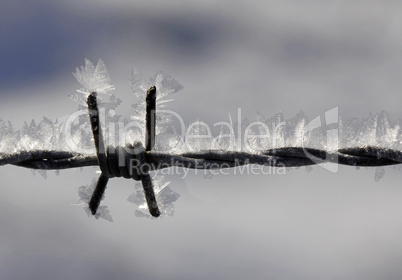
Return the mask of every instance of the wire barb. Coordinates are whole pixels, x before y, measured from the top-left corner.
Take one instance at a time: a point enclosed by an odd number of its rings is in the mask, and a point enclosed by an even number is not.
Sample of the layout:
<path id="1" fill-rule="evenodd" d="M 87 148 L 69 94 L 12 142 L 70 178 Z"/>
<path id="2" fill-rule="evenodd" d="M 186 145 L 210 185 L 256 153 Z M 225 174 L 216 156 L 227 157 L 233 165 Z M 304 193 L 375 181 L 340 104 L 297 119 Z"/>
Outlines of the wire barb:
<path id="1" fill-rule="evenodd" d="M 108 168 L 108 165 L 105 153 L 103 137 L 99 119 L 99 112 L 97 102 L 97 92 L 93 92 L 87 97 L 88 110 L 95 146 L 99 165 L 102 172 L 97 182 L 95 189 L 89 202 L 89 207 L 93 215 L 95 215 L 98 208 L 103 197 L 110 175 Z"/>
<path id="2" fill-rule="evenodd" d="M 141 180 L 143 187 L 150 214 L 155 217 L 159 217 L 160 213 L 155 196 L 152 179 L 149 173 L 149 169 L 146 160 L 144 146 L 139 142 L 135 143 L 134 146 L 128 145 L 123 149 L 119 147 L 115 149 L 109 145 L 105 151 L 105 146 L 101 127 L 99 119 L 99 111 L 97 103 L 97 92 L 93 92 L 87 97 L 88 111 L 95 144 L 98 161 L 101 170 L 101 174 L 99 178 L 95 189 L 90 200 L 89 205 L 92 214 L 95 215 L 97 210 L 104 195 L 109 178 L 118 177 L 131 178 L 135 180 Z M 153 149 L 155 141 L 155 113 L 156 89 L 153 85 L 148 91 L 146 102 L 147 106 L 146 126 L 146 138 L 148 150 Z"/>
<path id="3" fill-rule="evenodd" d="M 97 184 L 90 200 L 88 205 L 90 210 L 91 210 L 92 215 L 95 215 L 100 204 L 101 199 L 102 200 L 109 178 L 102 173 L 101 174 L 97 182 Z"/>
<path id="4" fill-rule="evenodd" d="M 154 149 L 155 143 L 155 138 L 156 116 L 156 88 L 157 87 L 153 86 L 147 91 L 146 102 L 146 130 L 145 141 L 146 145 L 145 147 L 146 151 L 150 151 Z"/>

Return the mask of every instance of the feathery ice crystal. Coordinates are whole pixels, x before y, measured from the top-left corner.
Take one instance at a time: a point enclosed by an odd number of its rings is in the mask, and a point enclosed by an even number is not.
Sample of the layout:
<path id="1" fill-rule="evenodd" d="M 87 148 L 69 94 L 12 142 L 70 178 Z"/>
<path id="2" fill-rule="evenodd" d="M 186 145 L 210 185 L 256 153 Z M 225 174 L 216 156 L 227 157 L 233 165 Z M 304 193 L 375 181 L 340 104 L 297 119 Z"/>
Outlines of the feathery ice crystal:
<path id="1" fill-rule="evenodd" d="M 73 74 L 77 80 L 83 87 L 77 90 L 79 92 L 85 94 L 89 94 L 92 92 L 102 93 L 106 93 L 112 90 L 114 90 L 114 86 L 109 82 L 111 82 L 109 74 L 105 66 L 104 62 L 99 58 L 96 68 L 91 61 L 85 58 L 85 65 L 80 67 L 81 68 L 76 67 L 76 72 Z"/>

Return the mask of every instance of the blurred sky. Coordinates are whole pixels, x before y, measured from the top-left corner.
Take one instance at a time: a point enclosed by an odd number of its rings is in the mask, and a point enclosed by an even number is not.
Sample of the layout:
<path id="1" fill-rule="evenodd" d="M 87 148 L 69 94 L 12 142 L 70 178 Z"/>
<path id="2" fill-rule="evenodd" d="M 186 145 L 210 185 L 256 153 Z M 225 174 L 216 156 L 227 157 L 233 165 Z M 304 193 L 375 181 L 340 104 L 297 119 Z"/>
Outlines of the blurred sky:
<path id="1" fill-rule="evenodd" d="M 199 119 L 211 124 L 228 120 L 228 113 L 235 117 L 240 107 L 243 116 L 253 121 L 258 111 L 268 118 L 281 111 L 290 119 L 302 110 L 312 119 L 337 106 L 343 118 L 365 118 L 371 113 L 386 111 L 394 121 L 401 118 L 400 97 L 402 61 L 402 3 L 397 1 L 309 1 L 173 1 L 35 0 L 0 0 L 0 119 L 12 121 L 18 129 L 25 121 L 67 116 L 76 110 L 77 105 L 66 97 L 80 87 L 71 74 L 87 58 L 95 62 L 100 58 L 104 61 L 123 104 L 118 109 L 123 116 L 129 116 L 134 97 L 129 86 L 130 68 L 135 67 L 148 78 L 161 69 L 181 82 L 184 88 L 168 106 L 189 123 Z M 133 191 L 133 181 L 112 179 L 103 202 L 110 207 L 114 223 L 87 217 L 82 208 L 70 206 L 78 201 L 78 187 L 91 183 L 97 168 L 64 171 L 58 176 L 49 171 L 47 180 L 22 168 L 7 166 L 0 168 L 2 186 L 0 190 L 0 279 L 308 279 L 400 279 L 402 255 L 402 217 L 400 171 L 386 167 L 386 176 L 376 183 L 374 179 L 375 170 L 341 167 L 336 175 L 317 166 L 309 173 L 303 168 L 288 171 L 285 175 L 218 175 L 209 180 L 194 172 L 183 180 L 177 175 L 170 175 L 171 187 L 181 195 L 175 206 L 175 216 L 157 220 L 135 218 L 135 206 L 125 200 Z"/>

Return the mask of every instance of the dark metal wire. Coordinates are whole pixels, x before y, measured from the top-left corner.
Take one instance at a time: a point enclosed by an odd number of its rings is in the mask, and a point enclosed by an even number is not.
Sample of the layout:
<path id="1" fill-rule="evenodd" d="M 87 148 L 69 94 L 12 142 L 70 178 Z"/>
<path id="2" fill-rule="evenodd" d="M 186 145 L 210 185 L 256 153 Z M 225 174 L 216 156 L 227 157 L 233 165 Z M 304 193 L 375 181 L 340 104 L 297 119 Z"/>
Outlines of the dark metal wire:
<path id="1" fill-rule="evenodd" d="M 392 149 L 370 146 L 345 148 L 330 152 L 324 150 L 298 147 L 291 147 L 272 149 L 257 153 L 251 153 L 232 151 L 210 150 L 177 154 L 159 152 L 154 150 L 155 140 L 155 128 L 156 88 L 152 87 L 147 91 L 146 138 L 146 148 L 139 142 L 123 147 L 105 147 L 99 120 L 99 112 L 95 93 L 90 94 L 87 101 L 91 126 L 96 149 L 96 155 L 88 155 L 63 151 L 50 151 L 44 150 L 22 151 L 9 154 L 0 153 L 0 166 L 8 164 L 32 169 L 55 170 L 89 166 L 100 166 L 101 174 L 88 206 L 94 216 L 95 215 L 105 191 L 109 179 L 115 177 L 130 178 L 142 182 L 149 211 L 152 216 L 158 217 L 160 213 L 156 200 L 151 176 L 148 172 L 175 166 L 193 169 L 219 169 L 230 168 L 250 164 L 254 164 L 275 167 L 296 167 L 313 165 L 327 162 L 344 165 L 369 167 L 402 164 L 402 151 Z"/>
<path id="2" fill-rule="evenodd" d="M 402 152 L 391 149 L 369 146 L 363 147 L 346 148 L 333 152 L 329 153 L 323 150 L 295 147 L 290 147 L 274 149 L 256 154 L 247 153 L 243 152 L 211 150 L 178 154 L 172 154 L 155 151 L 150 151 L 145 153 L 145 161 L 149 166 L 151 171 L 175 166 L 193 169 L 213 169 L 230 168 L 247 164 L 255 164 L 276 167 L 296 167 L 312 165 L 328 162 L 344 165 L 366 167 L 384 166 L 402 164 Z M 99 166 L 97 155 L 87 155 L 62 151 L 32 150 L 34 151 L 22 151 L 9 154 L 0 153 L 0 167 L 7 164 L 33 169 L 52 170 L 57 170 L 90 166 Z M 313 152 L 322 155 L 318 160 L 312 160 L 309 154 L 304 151 Z M 133 156 L 127 159 L 135 159 Z"/>

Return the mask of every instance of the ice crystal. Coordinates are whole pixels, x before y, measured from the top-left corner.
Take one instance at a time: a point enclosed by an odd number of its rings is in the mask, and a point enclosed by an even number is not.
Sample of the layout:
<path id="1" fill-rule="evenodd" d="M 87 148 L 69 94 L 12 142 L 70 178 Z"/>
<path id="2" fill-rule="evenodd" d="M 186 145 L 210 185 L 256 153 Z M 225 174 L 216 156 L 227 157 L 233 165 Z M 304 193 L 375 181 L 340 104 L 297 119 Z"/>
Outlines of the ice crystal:
<path id="1" fill-rule="evenodd" d="M 161 215 L 160 217 L 169 216 L 173 216 L 174 212 L 174 202 L 181 196 L 175 192 L 168 186 L 169 182 L 163 182 L 165 176 L 158 175 L 153 178 L 155 195 Z M 148 211 L 148 208 L 143 190 L 141 183 L 135 183 L 135 192 L 129 196 L 127 200 L 134 204 L 138 206 L 135 212 L 136 217 L 142 217 L 151 218 L 151 217 Z"/>
<path id="2" fill-rule="evenodd" d="M 76 72 L 73 74 L 77 80 L 83 87 L 77 90 L 77 91 L 86 95 L 92 92 L 102 93 L 106 93 L 112 90 L 114 90 L 114 86 L 109 82 L 111 82 L 110 77 L 105 66 L 104 62 L 100 59 L 95 67 L 89 59 L 85 59 L 85 65 L 80 67 L 81 68 L 76 67 Z"/>
<path id="3" fill-rule="evenodd" d="M 3 153 L 12 152 L 14 149 L 15 143 L 17 139 L 15 139 L 13 126 L 12 126 L 11 122 L 4 122 L 4 121 L 0 119 L 0 152 L 5 152 Z"/>
<path id="4" fill-rule="evenodd" d="M 210 149 L 211 139 L 211 133 L 208 126 L 205 123 L 198 120 L 190 125 L 187 130 L 186 137 L 186 141 L 185 139 L 187 149 L 190 151 L 195 151 L 206 150 Z"/>
<path id="5" fill-rule="evenodd" d="M 378 182 L 385 174 L 385 168 L 383 167 L 376 167 L 375 170 L 375 181 Z"/>
<path id="6" fill-rule="evenodd" d="M 344 121 L 340 117 L 340 147 L 351 147 L 376 146 L 385 148 L 400 149 L 402 148 L 400 122 L 391 122 L 387 113 L 381 112 L 378 114 L 370 114 L 367 119 L 359 120 L 356 118 L 350 120 Z"/>
<path id="7" fill-rule="evenodd" d="M 131 118 L 137 125 L 137 126 L 141 131 L 145 131 L 146 99 L 146 93 L 151 86 L 155 86 L 157 90 L 156 101 L 156 145 L 155 150 L 171 151 L 178 143 L 174 141 L 172 142 L 167 140 L 166 137 L 175 139 L 177 136 L 171 123 L 172 121 L 172 115 L 163 110 L 168 102 L 174 100 L 165 98 L 183 89 L 183 86 L 175 79 L 163 72 L 158 72 L 146 82 L 143 77 L 135 68 L 132 70 L 131 85 L 132 90 L 138 101 L 132 105 L 134 113 Z M 138 134 L 139 133 L 130 136 L 128 141 L 133 142 L 139 138 L 144 136 L 144 133 Z M 166 146 L 166 142 L 171 144 L 174 146 Z M 163 138 L 168 141 L 157 141 Z"/>
<path id="8" fill-rule="evenodd" d="M 88 204 L 91 198 L 93 192 L 96 186 L 97 181 L 93 180 L 91 184 L 86 186 L 82 186 L 78 189 L 78 193 L 80 198 L 77 204 L 76 205 L 82 206 L 87 214 L 89 215 L 87 216 L 92 216 L 91 210 L 89 209 Z M 100 206 L 99 206 L 95 215 L 94 215 L 96 219 L 102 218 L 111 222 L 113 222 L 113 219 L 107 206 L 103 205 L 102 205 Z M 105 199 L 103 195 L 102 200 Z"/>
<path id="9" fill-rule="evenodd" d="M 234 139 L 234 132 L 233 127 L 231 124 L 223 122 L 221 125 L 220 132 L 219 136 L 215 137 L 213 140 L 211 145 L 213 150 L 221 150 L 225 151 L 234 150 L 234 144 L 235 146 Z"/>

